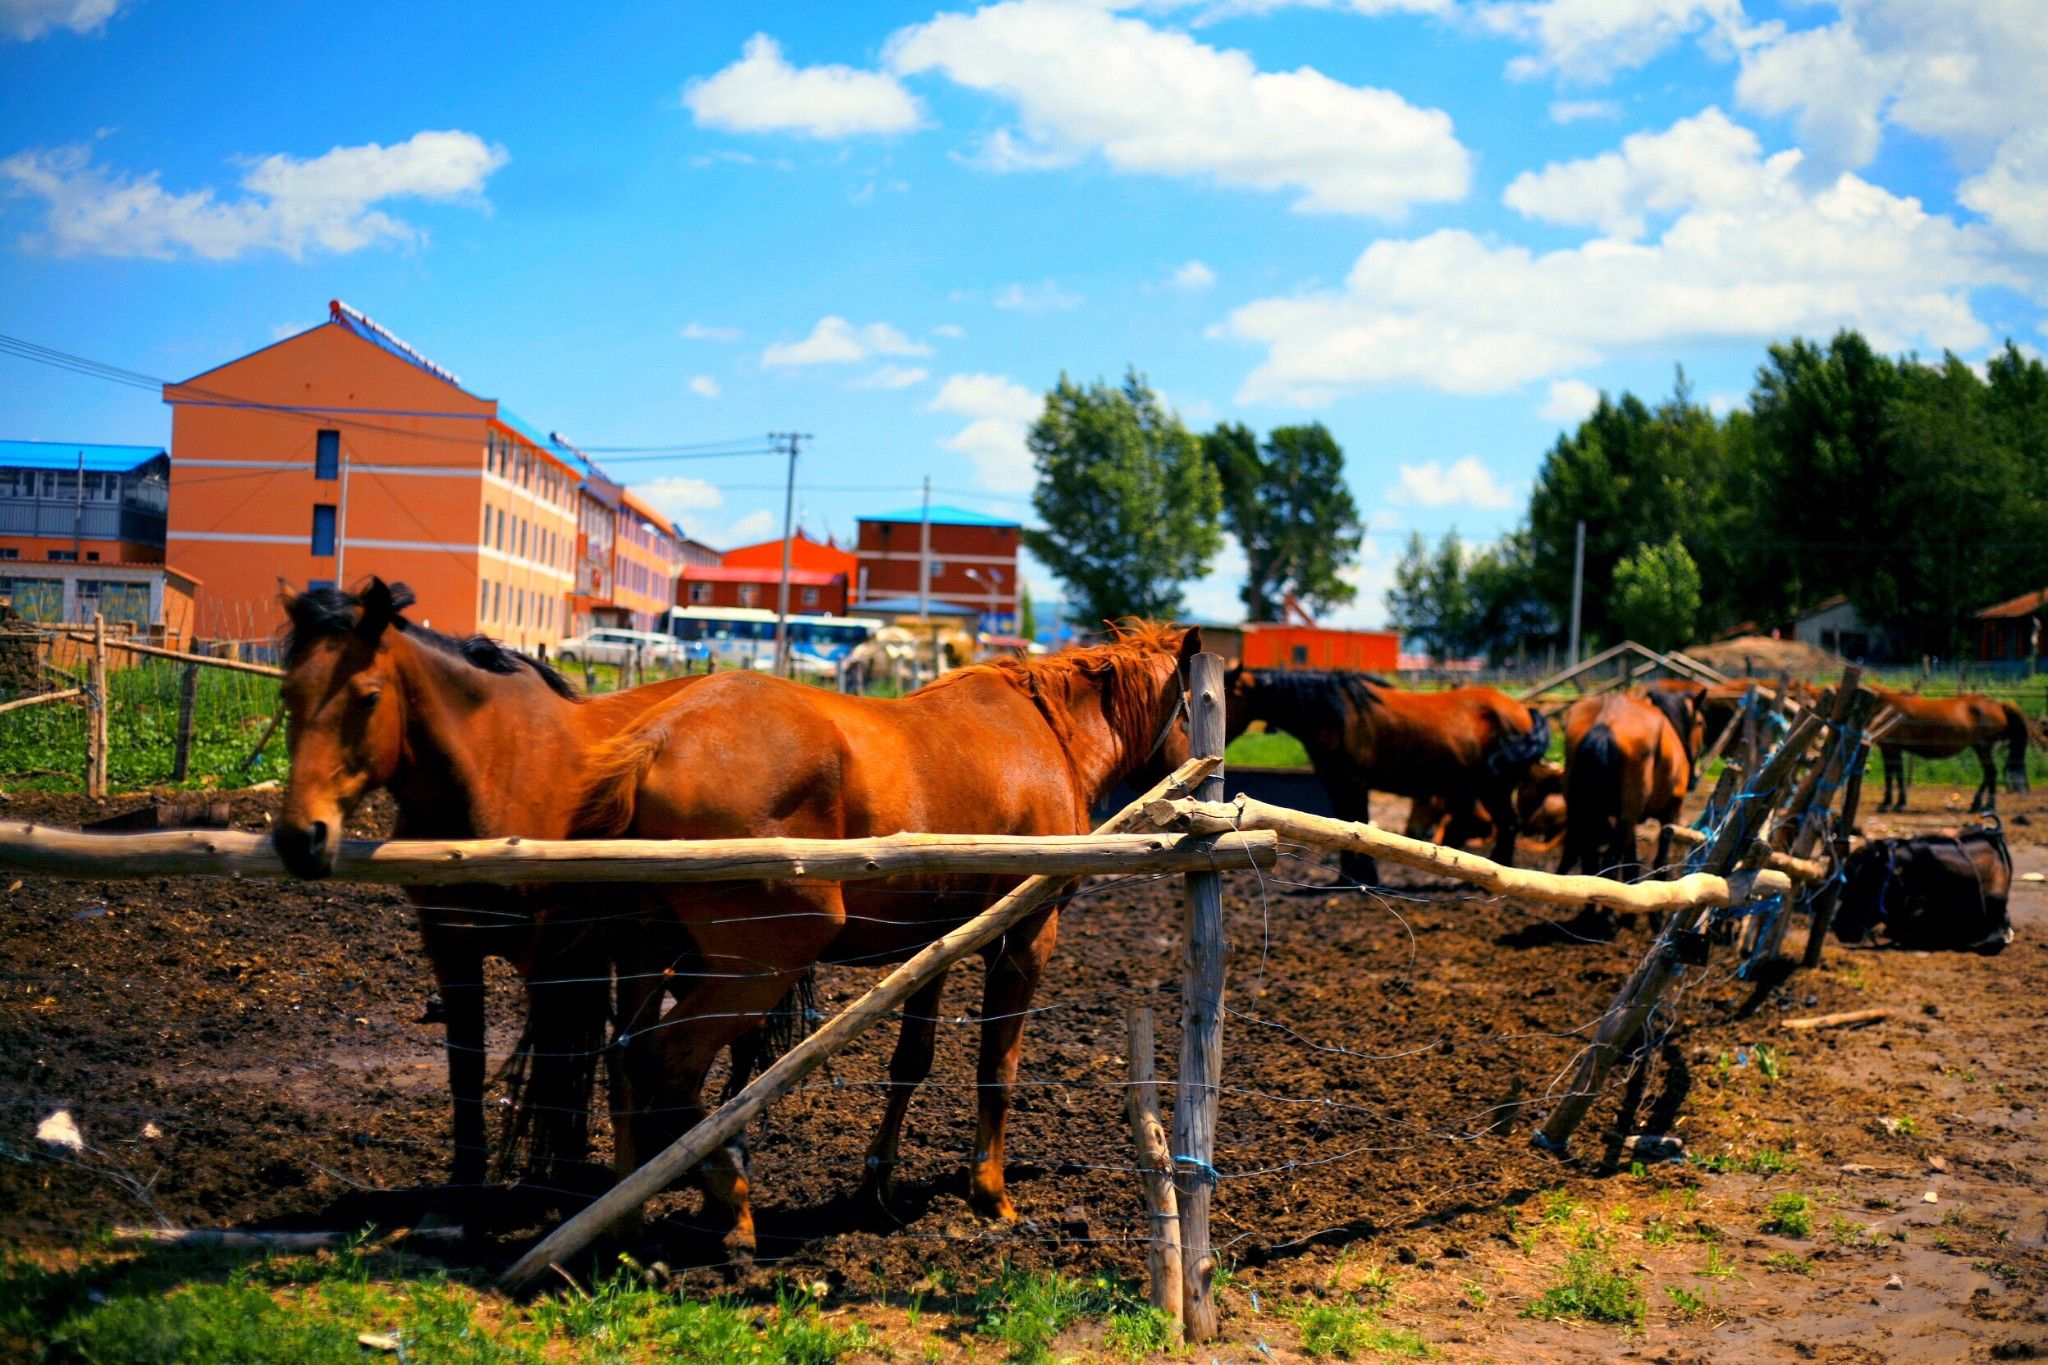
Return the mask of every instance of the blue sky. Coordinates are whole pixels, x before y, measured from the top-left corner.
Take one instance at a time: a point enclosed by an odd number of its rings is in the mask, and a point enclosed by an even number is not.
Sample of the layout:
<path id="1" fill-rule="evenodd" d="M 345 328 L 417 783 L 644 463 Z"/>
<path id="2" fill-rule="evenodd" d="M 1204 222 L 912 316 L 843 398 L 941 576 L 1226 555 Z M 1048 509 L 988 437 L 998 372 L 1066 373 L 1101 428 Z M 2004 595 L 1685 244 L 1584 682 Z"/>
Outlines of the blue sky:
<path id="1" fill-rule="evenodd" d="M 1702 398 L 1739 402 L 1769 340 L 1859 325 L 1889 348 L 1978 358 L 2005 339 L 2041 341 L 2048 225 L 2048 35 L 2036 0 L 1348 0 L 1106 4 L 1028 0 L 984 7 L 639 4 L 572 13 L 553 6 L 289 6 L 149 0 L 0 0 L 0 332 L 162 377 L 185 377 L 320 319 L 330 296 L 345 299 L 530 420 L 590 446 L 645 446 L 808 430 L 799 497 L 811 529 L 848 533 L 857 513 L 907 504 L 927 474 L 949 502 L 1027 517 L 1023 426 L 1058 373 L 1114 377 L 1136 364 L 1193 426 L 1325 421 L 1340 439 L 1371 528 L 1350 621 L 1377 622 L 1388 569 L 1409 529 L 1489 538 L 1514 524 L 1542 452 L 1600 389 L 1666 393 L 1681 362 Z M 160 442 L 169 416 L 151 395 L 0 356 L 0 435 Z M 726 545 L 775 533 L 780 467 L 757 458 L 613 465 L 700 536 Z M 1190 598 L 1204 616 L 1232 614 L 1234 553 Z"/>

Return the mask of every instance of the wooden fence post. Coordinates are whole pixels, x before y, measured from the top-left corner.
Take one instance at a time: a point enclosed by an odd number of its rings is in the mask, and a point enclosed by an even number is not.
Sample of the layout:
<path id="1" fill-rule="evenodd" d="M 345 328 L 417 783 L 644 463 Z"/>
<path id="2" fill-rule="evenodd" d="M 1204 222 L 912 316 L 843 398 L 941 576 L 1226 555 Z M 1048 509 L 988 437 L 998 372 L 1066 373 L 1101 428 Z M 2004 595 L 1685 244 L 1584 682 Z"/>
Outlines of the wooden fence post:
<path id="1" fill-rule="evenodd" d="M 184 782 L 189 776 L 190 755 L 193 739 L 200 666 L 196 663 L 187 663 L 181 668 L 179 707 L 171 781 Z"/>
<path id="2" fill-rule="evenodd" d="M 1171 1151 L 1157 1098 L 1154 1011 L 1150 1005 L 1132 1005 L 1128 1012 L 1128 1077 L 1127 1110 L 1140 1172 L 1146 1223 L 1149 1302 L 1169 1317 L 1177 1327 L 1182 1323 L 1182 1258 L 1178 1208 Z"/>
<path id="3" fill-rule="evenodd" d="M 1210 1228 L 1210 1205 L 1217 1177 L 1213 1162 L 1221 1064 L 1225 951 L 1220 876 L 1212 871 L 1185 876 L 1186 919 L 1182 1012 L 1182 1037 L 1172 1129 L 1172 1150 L 1181 1220 L 1183 1325 L 1188 1342 L 1210 1341 L 1218 1332 L 1218 1316 L 1212 1288 L 1216 1263 Z M 1221 758 L 1226 744 L 1222 657 L 1204 652 L 1191 661 L 1188 679 L 1190 758 Z M 1224 785 L 1221 763 L 1196 792 L 1201 801 L 1222 801 Z"/>
<path id="4" fill-rule="evenodd" d="M 1868 705 L 1851 716 L 1852 733 L 1843 737 L 1848 741 L 1841 814 L 1837 823 L 1832 853 L 1839 864 L 1846 864 L 1850 851 L 1850 842 L 1860 801 L 1860 793 L 1871 747 L 1867 731 L 1872 716 L 1879 708 L 1873 695 Z M 1815 901 L 1802 960 L 1802 967 L 1817 968 L 1821 963 L 1825 941 L 1841 891 L 1841 881 L 1835 880 L 1823 889 Z"/>
<path id="5" fill-rule="evenodd" d="M 106 796 L 109 699 L 107 693 L 107 659 L 104 617 L 96 611 L 93 626 L 93 650 L 89 663 L 87 754 L 86 786 L 89 797 L 100 798 Z"/>
<path id="6" fill-rule="evenodd" d="M 1714 912 L 1708 910 L 1698 916 L 1674 915 L 1604 1014 L 1593 1039 L 1584 1052 L 1570 1085 L 1535 1140 L 1548 1151 L 1561 1154 L 1598 1095 L 1620 1053 L 1635 1039 L 1681 963 L 1681 934 L 1695 937 Z M 1785 740 L 1731 806 L 1700 858 L 1699 870 L 1725 877 L 1748 851 L 1753 836 L 1768 813 L 1774 796 L 1825 722 L 1809 711 L 1795 724 Z"/>

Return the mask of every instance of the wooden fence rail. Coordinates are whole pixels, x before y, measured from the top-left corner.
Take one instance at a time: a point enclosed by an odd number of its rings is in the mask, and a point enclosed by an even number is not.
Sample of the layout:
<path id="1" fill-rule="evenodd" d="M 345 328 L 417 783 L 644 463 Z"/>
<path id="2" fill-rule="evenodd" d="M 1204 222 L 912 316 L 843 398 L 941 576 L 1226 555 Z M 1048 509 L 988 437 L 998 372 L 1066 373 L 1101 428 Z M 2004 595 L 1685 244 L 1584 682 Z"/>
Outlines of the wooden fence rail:
<path id="1" fill-rule="evenodd" d="M 143 643 L 122 637 L 105 637 L 103 644 L 104 649 L 116 649 L 132 653 L 267 677 L 280 678 L 285 675 L 283 669 L 271 666 L 198 655 Z M 82 643 L 97 644 L 92 633 L 66 629 L 52 633 Z"/>
<path id="2" fill-rule="evenodd" d="M 997 836 L 906 834 L 850 840 L 772 838 L 694 841 L 628 840 L 344 840 L 332 876 L 338 880 L 396 885 L 755 881 L 797 879 L 848 881 L 919 875 L 1075 876 L 1183 873 L 1273 866 L 1279 843 L 1272 833 L 1222 841 L 1141 833 L 1070 836 Z M 177 876 L 290 879 L 268 836 L 230 831 L 172 831 L 142 834 L 93 834 L 21 823 L 0 824 L 0 870 L 98 880 Z"/>

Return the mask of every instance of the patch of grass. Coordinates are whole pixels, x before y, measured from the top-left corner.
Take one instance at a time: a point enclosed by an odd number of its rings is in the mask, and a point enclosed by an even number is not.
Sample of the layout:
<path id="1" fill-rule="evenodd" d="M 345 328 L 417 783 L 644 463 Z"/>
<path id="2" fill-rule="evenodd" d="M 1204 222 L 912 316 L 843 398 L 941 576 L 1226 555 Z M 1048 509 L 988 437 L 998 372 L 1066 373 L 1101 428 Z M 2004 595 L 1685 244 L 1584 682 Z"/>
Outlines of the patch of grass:
<path id="1" fill-rule="evenodd" d="M 1809 1276 L 1813 1273 L 1810 1259 L 1792 1252 L 1787 1251 L 1775 1253 L 1765 1259 L 1764 1263 L 1767 1269 L 1774 1271 Z"/>
<path id="2" fill-rule="evenodd" d="M 1712 1280 L 1721 1280 L 1741 1278 L 1734 1262 L 1727 1258 L 1718 1246 L 1710 1246 L 1704 1266 L 1697 1273 L 1700 1277 Z"/>
<path id="3" fill-rule="evenodd" d="M 1917 1125 L 1911 1116 L 1902 1115 L 1880 1117 L 1876 1122 L 1876 1128 L 1885 1135 L 1899 1137 L 1912 1137 L 1918 1133 Z"/>
<path id="4" fill-rule="evenodd" d="M 1664 1293 L 1671 1304 L 1675 1315 L 1687 1321 L 1697 1318 L 1705 1311 L 1707 1304 L 1703 1297 L 1679 1286 L 1665 1286 Z"/>
<path id="5" fill-rule="evenodd" d="M 1277 731 L 1256 732 L 1246 731 L 1229 744 L 1225 754 L 1227 764 L 1261 767 L 1307 768 L 1311 765 L 1305 749 L 1293 736 Z"/>
<path id="6" fill-rule="evenodd" d="M 1794 1192 L 1782 1192 L 1772 1198 L 1766 1208 L 1766 1218 L 1762 1225 L 1762 1230 L 1802 1239 L 1810 1237 L 1813 1230 L 1813 1204 L 1807 1196 Z"/>
<path id="7" fill-rule="evenodd" d="M 1661 1247 L 1672 1244 L 1676 1239 L 1677 1233 L 1668 1222 L 1660 1218 L 1646 1224 L 1641 1235 L 1646 1245 Z"/>
<path id="8" fill-rule="evenodd" d="M 1006 1262 L 999 1267 L 995 1282 L 975 1295 L 972 1303 L 977 1335 L 1005 1346 L 1009 1360 L 1028 1363 L 1049 1360 L 1051 1343 L 1066 1328 L 1084 1317 L 1135 1316 L 1152 1311 L 1127 1283 L 1101 1275 L 1085 1282 L 1053 1272 L 1026 1272 Z M 1147 1330 L 1132 1326 L 1131 1333 Z"/>
<path id="9" fill-rule="evenodd" d="M 1561 1280 L 1547 1288 L 1537 1300 L 1525 1309 L 1522 1316 L 1547 1320 L 1573 1318 L 1641 1329 L 1647 1312 L 1642 1279 L 1618 1267 L 1610 1258 L 1592 1251 L 1574 1251 L 1566 1257 Z"/>
<path id="10" fill-rule="evenodd" d="M 1358 1359 L 1365 1355 L 1421 1357 L 1427 1354 L 1427 1346 L 1419 1335 L 1389 1327 L 1380 1321 L 1377 1311 L 1352 1301 L 1314 1304 L 1302 1307 L 1296 1314 L 1303 1353 L 1314 1359 Z"/>
<path id="11" fill-rule="evenodd" d="M 1463 1300 L 1467 1306 L 1476 1311 L 1483 1312 L 1490 1301 L 1490 1295 L 1483 1285 L 1475 1280 L 1466 1283 L 1463 1287 Z"/>
<path id="12" fill-rule="evenodd" d="M 1775 1082 L 1785 1077 L 1786 1073 L 1783 1054 L 1779 1049 L 1767 1044 L 1759 1044 L 1752 1051 L 1752 1062 L 1758 1073 L 1766 1082 Z"/>
<path id="13" fill-rule="evenodd" d="M 1134 1362 L 1158 1355 L 1175 1352 L 1180 1345 L 1171 1317 L 1159 1309 L 1147 1305 L 1141 1308 L 1112 1312 L 1104 1325 L 1104 1343 L 1112 1353 Z"/>
<path id="14" fill-rule="evenodd" d="M 1765 1177 L 1799 1171 L 1799 1165 L 1788 1153 L 1778 1148 L 1764 1147 L 1747 1154 L 1725 1153 L 1706 1155 L 1693 1155 L 1690 1159 L 1695 1166 L 1714 1174 L 1743 1173 Z"/>

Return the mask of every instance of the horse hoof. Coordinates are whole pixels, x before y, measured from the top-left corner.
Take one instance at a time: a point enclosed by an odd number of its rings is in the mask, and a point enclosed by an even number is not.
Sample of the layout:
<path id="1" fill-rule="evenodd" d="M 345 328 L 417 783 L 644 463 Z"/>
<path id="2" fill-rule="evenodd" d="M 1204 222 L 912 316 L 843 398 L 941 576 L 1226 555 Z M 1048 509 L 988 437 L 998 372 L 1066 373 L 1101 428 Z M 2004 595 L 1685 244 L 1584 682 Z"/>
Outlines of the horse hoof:
<path id="1" fill-rule="evenodd" d="M 992 1192 L 976 1190 L 969 1195 L 969 1206 L 975 1213 L 988 1220 L 1003 1223 L 1017 1222 L 1020 1215 L 1006 1192 L 999 1190 Z"/>

